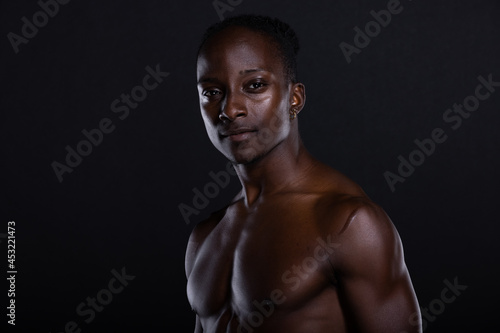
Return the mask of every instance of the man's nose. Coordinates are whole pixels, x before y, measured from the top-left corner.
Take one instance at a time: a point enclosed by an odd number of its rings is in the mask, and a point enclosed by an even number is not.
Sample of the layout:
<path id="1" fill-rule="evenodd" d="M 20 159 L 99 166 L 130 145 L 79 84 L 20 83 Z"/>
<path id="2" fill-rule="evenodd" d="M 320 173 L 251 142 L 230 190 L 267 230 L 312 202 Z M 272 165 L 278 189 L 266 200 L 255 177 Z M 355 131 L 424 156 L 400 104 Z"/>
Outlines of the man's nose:
<path id="1" fill-rule="evenodd" d="M 247 114 L 245 103 L 243 101 L 244 96 L 241 94 L 231 92 L 226 94 L 225 100 L 223 104 L 219 116 L 220 120 L 226 120 L 233 121 L 239 117 L 245 117 Z"/>

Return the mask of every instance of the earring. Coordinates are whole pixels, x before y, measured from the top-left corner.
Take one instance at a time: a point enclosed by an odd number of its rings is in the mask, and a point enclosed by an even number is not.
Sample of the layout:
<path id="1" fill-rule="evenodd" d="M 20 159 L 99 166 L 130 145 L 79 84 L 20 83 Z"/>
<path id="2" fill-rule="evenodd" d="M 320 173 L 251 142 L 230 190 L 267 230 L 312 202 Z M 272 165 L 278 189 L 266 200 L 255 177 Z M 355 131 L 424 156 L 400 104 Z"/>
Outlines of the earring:
<path id="1" fill-rule="evenodd" d="M 292 108 L 292 110 L 291 108 L 289 112 L 290 114 L 290 120 L 292 120 L 296 118 L 297 114 L 297 110 L 296 108 Z"/>

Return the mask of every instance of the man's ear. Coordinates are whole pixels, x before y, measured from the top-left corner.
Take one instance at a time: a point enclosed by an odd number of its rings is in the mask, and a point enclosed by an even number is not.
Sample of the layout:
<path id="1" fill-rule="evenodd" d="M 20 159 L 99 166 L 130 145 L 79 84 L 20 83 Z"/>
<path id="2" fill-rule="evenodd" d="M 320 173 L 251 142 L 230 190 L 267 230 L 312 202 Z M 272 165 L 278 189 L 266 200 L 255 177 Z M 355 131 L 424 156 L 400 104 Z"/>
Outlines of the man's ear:
<path id="1" fill-rule="evenodd" d="M 292 108 L 296 109 L 298 114 L 301 110 L 302 110 L 305 105 L 306 97 L 304 84 L 300 83 L 293 83 L 291 87 L 291 101 L 290 103 Z"/>

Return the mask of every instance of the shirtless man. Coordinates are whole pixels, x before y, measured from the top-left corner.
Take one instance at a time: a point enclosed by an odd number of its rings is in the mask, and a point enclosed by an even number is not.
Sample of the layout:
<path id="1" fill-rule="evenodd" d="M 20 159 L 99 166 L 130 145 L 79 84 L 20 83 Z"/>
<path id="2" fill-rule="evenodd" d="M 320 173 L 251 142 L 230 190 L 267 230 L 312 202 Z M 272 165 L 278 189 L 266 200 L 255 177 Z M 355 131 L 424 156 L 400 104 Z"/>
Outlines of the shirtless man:
<path id="1" fill-rule="evenodd" d="M 297 81 L 295 59 L 298 48 L 297 36 L 287 25 L 277 20 L 255 16 L 242 16 L 228 19 L 207 30 L 197 58 L 197 78 L 201 112 L 209 138 L 215 147 L 232 162 L 243 188 L 227 206 L 196 226 L 191 234 L 186 251 L 187 297 L 196 315 L 196 332 L 240 332 L 307 333 L 362 332 L 384 333 L 421 332 L 419 307 L 404 259 L 401 241 L 392 222 L 382 209 L 371 201 L 359 186 L 342 174 L 317 160 L 307 152 L 299 136 L 297 114 L 305 107 L 305 86 Z"/>

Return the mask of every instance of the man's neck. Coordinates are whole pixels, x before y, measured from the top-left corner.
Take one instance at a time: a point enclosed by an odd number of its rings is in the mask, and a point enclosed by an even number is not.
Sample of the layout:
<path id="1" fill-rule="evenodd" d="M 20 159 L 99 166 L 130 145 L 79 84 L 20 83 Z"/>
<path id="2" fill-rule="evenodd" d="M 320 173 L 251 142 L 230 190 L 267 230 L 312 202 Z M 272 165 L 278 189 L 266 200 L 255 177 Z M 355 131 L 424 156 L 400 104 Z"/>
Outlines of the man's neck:
<path id="1" fill-rule="evenodd" d="M 295 144 L 287 145 L 281 145 L 254 163 L 244 165 L 242 164 L 234 165 L 243 188 L 241 194 L 246 206 L 249 207 L 259 199 L 274 193 L 289 191 L 299 186 L 304 179 L 308 174 L 308 170 L 314 166 L 314 159 L 305 148 L 299 137 Z"/>

